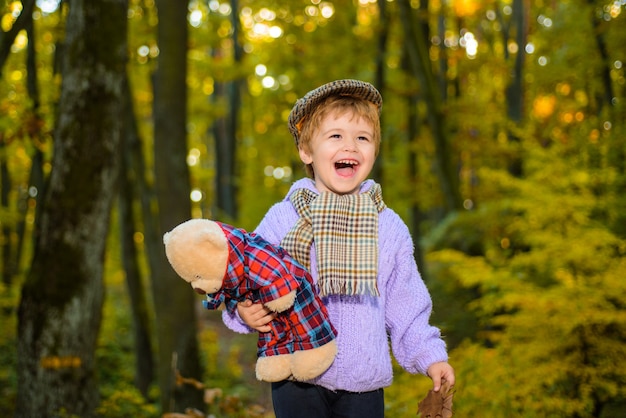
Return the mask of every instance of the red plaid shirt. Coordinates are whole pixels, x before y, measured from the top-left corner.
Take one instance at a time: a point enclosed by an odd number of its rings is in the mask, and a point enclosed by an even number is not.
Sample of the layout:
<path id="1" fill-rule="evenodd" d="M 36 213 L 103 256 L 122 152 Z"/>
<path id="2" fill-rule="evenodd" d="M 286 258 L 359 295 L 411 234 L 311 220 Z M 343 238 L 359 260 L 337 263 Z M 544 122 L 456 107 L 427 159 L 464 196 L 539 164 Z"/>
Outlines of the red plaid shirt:
<path id="1" fill-rule="evenodd" d="M 296 297 L 293 307 L 277 314 L 276 319 L 270 323 L 272 331 L 258 334 L 258 357 L 292 353 L 298 350 L 305 350 L 319 347 L 333 340 L 337 334 L 335 329 L 329 321 L 326 307 L 314 289 L 314 284 L 309 272 L 282 248 L 271 244 L 257 235 L 224 223 L 216 222 L 221 226 L 229 245 L 229 256 L 227 270 L 224 277 L 222 287 L 218 292 L 208 295 L 204 304 L 207 309 L 215 309 L 222 303 L 226 303 L 226 309 L 232 312 L 236 311 L 237 302 L 249 299 L 254 302 L 267 303 L 296 290 Z"/>

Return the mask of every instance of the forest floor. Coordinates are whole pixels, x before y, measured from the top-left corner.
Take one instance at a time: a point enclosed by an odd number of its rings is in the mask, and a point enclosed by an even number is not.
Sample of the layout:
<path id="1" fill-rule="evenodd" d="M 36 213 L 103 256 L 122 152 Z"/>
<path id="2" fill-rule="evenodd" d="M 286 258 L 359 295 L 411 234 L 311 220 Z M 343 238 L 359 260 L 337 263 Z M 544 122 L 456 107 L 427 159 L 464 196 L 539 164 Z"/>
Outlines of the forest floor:
<path id="1" fill-rule="evenodd" d="M 209 371 L 205 385 L 212 388 L 217 387 L 221 388 L 223 397 L 221 402 L 226 404 L 231 403 L 237 398 L 251 414 L 250 416 L 259 417 L 273 417 L 270 384 L 258 381 L 255 374 L 257 334 L 239 334 L 227 328 L 223 323 L 221 317 L 221 312 L 209 311 L 203 309 L 199 312 L 200 324 L 203 331 L 207 330 L 209 336 L 216 338 L 218 342 L 217 347 L 216 359 L 203 358 L 202 360 L 216 367 L 207 367 Z M 202 352 L 201 358 L 213 353 Z M 229 406 L 223 404 L 222 409 Z"/>

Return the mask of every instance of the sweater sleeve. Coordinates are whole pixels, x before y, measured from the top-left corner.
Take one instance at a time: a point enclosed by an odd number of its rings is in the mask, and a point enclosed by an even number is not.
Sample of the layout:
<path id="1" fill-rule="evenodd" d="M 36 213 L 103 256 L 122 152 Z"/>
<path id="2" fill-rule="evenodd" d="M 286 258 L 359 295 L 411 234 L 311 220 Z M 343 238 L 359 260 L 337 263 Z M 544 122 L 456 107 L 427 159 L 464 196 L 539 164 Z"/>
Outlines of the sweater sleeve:
<path id="1" fill-rule="evenodd" d="M 387 292 L 386 311 L 386 323 L 389 333 L 394 356 L 400 365 L 409 372 L 426 374 L 429 366 L 436 362 L 447 361 L 448 357 L 445 344 L 441 337 L 440 330 L 429 323 L 432 307 L 432 301 L 428 290 L 419 273 L 415 260 L 412 240 L 408 229 L 404 223 L 400 221 L 394 225 L 396 250 L 386 254 L 395 267 L 386 285 Z"/>
<path id="2" fill-rule="evenodd" d="M 242 320 L 237 311 L 236 306 L 233 310 L 228 309 L 222 310 L 222 320 L 225 325 L 230 329 L 235 332 L 245 334 L 255 332 L 255 330 L 251 328 Z"/>

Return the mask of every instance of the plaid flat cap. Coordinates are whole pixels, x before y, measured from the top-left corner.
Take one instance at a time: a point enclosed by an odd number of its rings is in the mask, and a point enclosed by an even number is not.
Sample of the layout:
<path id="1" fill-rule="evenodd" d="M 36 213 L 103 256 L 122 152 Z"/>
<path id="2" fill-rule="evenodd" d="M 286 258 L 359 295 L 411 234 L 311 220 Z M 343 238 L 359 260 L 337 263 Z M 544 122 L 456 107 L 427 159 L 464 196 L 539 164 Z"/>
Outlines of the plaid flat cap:
<path id="1" fill-rule="evenodd" d="M 289 129 L 295 140 L 296 145 L 298 146 L 300 129 L 300 124 L 305 117 L 312 112 L 319 103 L 326 98 L 333 95 L 341 95 L 357 97 L 371 102 L 377 106 L 380 113 L 382 106 L 382 97 L 378 90 L 371 84 L 363 81 L 350 79 L 343 79 L 330 82 L 319 87 L 309 92 L 302 98 L 297 101 L 290 113 L 288 120 Z"/>

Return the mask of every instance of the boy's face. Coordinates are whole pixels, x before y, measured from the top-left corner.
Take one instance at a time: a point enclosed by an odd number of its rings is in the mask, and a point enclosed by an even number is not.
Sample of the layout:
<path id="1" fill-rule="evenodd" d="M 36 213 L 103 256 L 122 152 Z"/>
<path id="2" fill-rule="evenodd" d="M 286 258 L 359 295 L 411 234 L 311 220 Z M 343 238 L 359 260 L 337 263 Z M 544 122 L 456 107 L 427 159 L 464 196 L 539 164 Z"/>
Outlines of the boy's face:
<path id="1" fill-rule="evenodd" d="M 376 149 L 373 126 L 367 121 L 354 115 L 350 112 L 337 113 L 331 111 L 321 122 L 318 128 L 313 132 L 307 149 L 300 147 L 299 152 L 301 160 L 306 164 L 312 164 L 315 175 L 315 181 L 316 187 L 320 192 L 329 191 L 339 194 L 357 194 L 361 184 L 369 175 L 373 167 L 376 156 Z"/>

